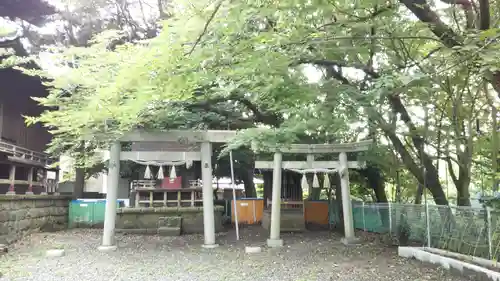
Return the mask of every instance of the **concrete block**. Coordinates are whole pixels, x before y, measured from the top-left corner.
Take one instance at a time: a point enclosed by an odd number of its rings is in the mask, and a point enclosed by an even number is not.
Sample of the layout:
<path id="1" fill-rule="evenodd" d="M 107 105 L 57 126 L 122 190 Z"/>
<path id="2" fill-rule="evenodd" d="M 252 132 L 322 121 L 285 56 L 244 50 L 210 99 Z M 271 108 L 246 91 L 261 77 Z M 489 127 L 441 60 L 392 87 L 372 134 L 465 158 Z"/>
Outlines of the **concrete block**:
<path id="1" fill-rule="evenodd" d="M 65 253 L 64 249 L 50 249 L 52 250 L 47 250 L 46 255 L 46 257 L 61 257 L 65 255 Z"/>
<path id="2" fill-rule="evenodd" d="M 260 247 L 252 247 L 249 246 L 245 247 L 245 253 L 251 254 L 254 253 L 260 253 L 262 252 L 262 248 Z"/>
<path id="3" fill-rule="evenodd" d="M 0 244 L 0 257 L 2 254 L 6 254 L 8 252 L 8 248 L 7 245 L 4 244 Z"/>
<path id="4" fill-rule="evenodd" d="M 152 235 L 157 234 L 157 229 L 139 228 L 136 228 L 132 229 L 115 229 L 115 232 L 120 233 L 124 233 L 136 235 Z"/>
<path id="5" fill-rule="evenodd" d="M 361 243 L 361 241 L 360 239 L 356 237 L 350 237 L 352 238 L 343 237 L 345 238 L 341 238 L 341 243 L 342 243 L 346 246 L 352 246 L 357 245 Z"/>
<path id="6" fill-rule="evenodd" d="M 180 236 L 181 232 L 181 231 L 180 227 L 162 227 L 158 228 L 158 235 L 163 236 Z"/>
<path id="7" fill-rule="evenodd" d="M 414 258 L 420 261 L 435 264 L 449 270 L 453 269 L 458 271 L 462 273 L 472 273 L 477 280 L 489 280 L 496 281 L 500 280 L 500 272 L 494 271 L 487 268 L 452 258 L 451 258 L 427 251 L 425 249 L 416 247 L 398 247 L 398 255 L 402 257 L 409 258 Z"/>
<path id="8" fill-rule="evenodd" d="M 283 245 L 283 240 L 281 239 L 267 239 L 267 246 L 272 248 L 276 248 L 284 246 Z"/>
<path id="9" fill-rule="evenodd" d="M 213 249 L 218 247 L 220 245 L 216 244 L 204 244 L 203 243 L 202 248 L 207 249 Z"/>
<path id="10" fill-rule="evenodd" d="M 106 246 L 102 245 L 98 247 L 98 250 L 101 252 L 112 252 L 117 250 L 117 246 L 116 245 Z"/>

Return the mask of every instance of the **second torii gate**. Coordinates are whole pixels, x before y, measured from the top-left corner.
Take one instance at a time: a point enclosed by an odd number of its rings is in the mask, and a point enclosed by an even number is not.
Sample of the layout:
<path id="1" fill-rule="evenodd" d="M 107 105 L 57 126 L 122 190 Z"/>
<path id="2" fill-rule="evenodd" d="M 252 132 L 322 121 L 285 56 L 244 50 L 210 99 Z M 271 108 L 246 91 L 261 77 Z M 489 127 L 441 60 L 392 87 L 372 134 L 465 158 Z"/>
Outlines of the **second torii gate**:
<path id="1" fill-rule="evenodd" d="M 272 203 L 271 210 L 271 224 L 270 237 L 267 241 L 268 247 L 279 247 L 283 245 L 282 239 L 280 239 L 281 199 L 282 169 L 312 169 L 316 168 L 331 169 L 337 169 L 340 175 L 341 179 L 342 200 L 345 232 L 345 237 L 341 240 L 345 244 L 351 244 L 356 242 L 357 238 L 355 237 L 352 213 L 352 208 L 350 196 L 348 169 L 361 167 L 362 163 L 347 160 L 347 152 L 359 152 L 368 150 L 372 142 L 370 141 L 362 141 L 362 142 L 339 144 L 296 144 L 282 148 L 275 152 L 271 168 L 271 161 L 256 161 L 255 168 L 268 169 L 273 169 Z M 308 154 L 308 161 L 282 161 L 282 153 Z M 339 161 L 330 161 L 314 162 L 314 154 L 331 154 L 333 153 L 339 153 Z"/>

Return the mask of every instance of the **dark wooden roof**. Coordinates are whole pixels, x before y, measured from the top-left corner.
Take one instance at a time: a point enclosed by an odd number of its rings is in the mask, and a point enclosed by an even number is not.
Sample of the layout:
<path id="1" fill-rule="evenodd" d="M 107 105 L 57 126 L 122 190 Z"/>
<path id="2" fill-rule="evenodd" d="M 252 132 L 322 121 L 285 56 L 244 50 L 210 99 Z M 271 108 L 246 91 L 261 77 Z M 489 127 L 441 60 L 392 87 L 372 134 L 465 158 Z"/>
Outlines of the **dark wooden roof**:
<path id="1" fill-rule="evenodd" d="M 56 9 L 46 1 L 42 0 L 0 0 L 0 17 L 3 17 L 13 19 L 18 18 L 30 23 L 34 25 L 38 25 L 42 24 L 47 17 L 56 13 Z"/>
<path id="2" fill-rule="evenodd" d="M 4 69 L 0 69 L 0 83 L 1 87 L 0 94 L 0 100 L 7 99 L 14 99 L 20 102 L 29 102 L 32 97 L 44 97 L 48 95 L 47 89 L 42 83 L 41 79 L 38 77 L 30 76 L 23 73 L 21 71 L 10 68 L 6 68 Z"/>

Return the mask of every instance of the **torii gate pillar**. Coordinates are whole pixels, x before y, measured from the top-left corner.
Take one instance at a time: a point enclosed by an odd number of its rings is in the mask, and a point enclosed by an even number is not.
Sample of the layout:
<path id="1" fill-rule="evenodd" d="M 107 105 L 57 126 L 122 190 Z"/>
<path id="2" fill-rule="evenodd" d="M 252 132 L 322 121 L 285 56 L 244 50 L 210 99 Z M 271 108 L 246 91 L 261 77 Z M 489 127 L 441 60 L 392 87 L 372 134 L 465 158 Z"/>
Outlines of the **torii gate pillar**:
<path id="1" fill-rule="evenodd" d="M 282 169 L 282 153 L 277 151 L 274 155 L 273 168 L 273 174 L 272 195 L 271 216 L 270 237 L 267 241 L 267 245 L 270 247 L 279 247 L 283 246 L 283 241 L 280 237 L 281 207 L 281 191 Z"/>
<path id="2" fill-rule="evenodd" d="M 352 206 L 349 182 L 348 166 L 347 155 L 344 151 L 339 154 L 339 158 L 340 166 L 339 173 L 341 180 L 341 192 L 343 211 L 344 226 L 345 236 L 342 241 L 345 245 L 354 244 L 358 243 L 360 241 L 355 236 L 353 221 Z"/>
<path id="3" fill-rule="evenodd" d="M 115 235 L 115 226 L 117 203 L 117 193 L 120 175 L 120 160 L 121 146 L 120 142 L 116 141 L 111 144 L 110 149 L 110 155 L 108 169 L 105 215 L 102 243 L 102 245 L 98 247 L 100 251 L 111 251 L 116 250 Z"/>

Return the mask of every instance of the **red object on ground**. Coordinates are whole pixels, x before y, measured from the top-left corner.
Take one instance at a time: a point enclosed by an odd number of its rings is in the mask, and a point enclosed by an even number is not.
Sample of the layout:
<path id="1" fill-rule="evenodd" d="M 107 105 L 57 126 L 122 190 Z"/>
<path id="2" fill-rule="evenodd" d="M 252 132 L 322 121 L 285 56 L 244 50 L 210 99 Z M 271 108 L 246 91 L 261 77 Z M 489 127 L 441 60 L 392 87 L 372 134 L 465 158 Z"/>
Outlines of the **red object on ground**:
<path id="1" fill-rule="evenodd" d="M 164 178 L 161 185 L 161 188 L 170 189 L 180 189 L 182 186 L 182 177 L 180 176 L 176 177 L 172 182 L 170 178 Z"/>

